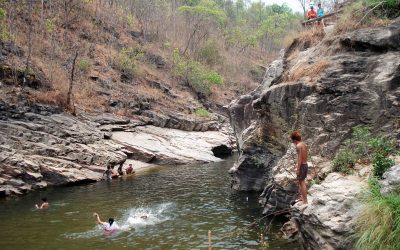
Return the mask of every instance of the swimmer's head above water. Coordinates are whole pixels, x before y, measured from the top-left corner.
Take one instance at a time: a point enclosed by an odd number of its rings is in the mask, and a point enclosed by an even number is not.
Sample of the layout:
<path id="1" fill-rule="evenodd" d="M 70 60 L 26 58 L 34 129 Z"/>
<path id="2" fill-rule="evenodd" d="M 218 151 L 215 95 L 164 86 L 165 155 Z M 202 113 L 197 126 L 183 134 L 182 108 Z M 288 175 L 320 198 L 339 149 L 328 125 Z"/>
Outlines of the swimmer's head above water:
<path id="1" fill-rule="evenodd" d="M 109 221 L 108 219 L 110 226 L 114 223 L 114 218 L 109 218 Z"/>

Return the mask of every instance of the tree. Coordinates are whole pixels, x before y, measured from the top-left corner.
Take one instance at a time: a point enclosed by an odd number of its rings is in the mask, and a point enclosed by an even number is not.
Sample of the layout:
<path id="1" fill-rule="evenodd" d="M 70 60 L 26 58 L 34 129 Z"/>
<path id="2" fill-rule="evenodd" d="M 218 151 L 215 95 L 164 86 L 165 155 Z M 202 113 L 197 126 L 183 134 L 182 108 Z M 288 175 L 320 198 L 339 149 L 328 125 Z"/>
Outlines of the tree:
<path id="1" fill-rule="evenodd" d="M 209 33 L 209 29 L 213 26 L 218 25 L 222 26 L 226 19 L 226 15 L 224 11 L 220 9 L 214 1 L 210 0 L 202 0 L 198 5 L 194 6 L 183 6 L 179 7 L 179 11 L 186 16 L 189 32 L 185 47 L 183 51 L 184 55 L 190 47 L 190 51 L 194 51 L 201 41 L 206 39 Z"/>
<path id="2" fill-rule="evenodd" d="M 27 0 L 28 8 L 29 21 L 28 22 L 29 26 L 28 33 L 28 55 L 27 55 L 25 71 L 24 72 L 23 85 L 26 85 L 27 80 L 27 76 L 29 72 L 30 68 L 30 64 L 32 47 L 32 41 L 33 23 L 32 19 L 33 5 L 33 0 Z"/>
<path id="3" fill-rule="evenodd" d="M 72 109 L 73 114 L 75 114 L 75 107 L 73 98 L 73 94 L 74 78 L 75 70 L 76 60 L 78 56 L 78 49 L 76 49 L 75 52 L 72 63 L 71 70 L 68 92 L 67 97 L 67 103 L 68 107 Z"/>

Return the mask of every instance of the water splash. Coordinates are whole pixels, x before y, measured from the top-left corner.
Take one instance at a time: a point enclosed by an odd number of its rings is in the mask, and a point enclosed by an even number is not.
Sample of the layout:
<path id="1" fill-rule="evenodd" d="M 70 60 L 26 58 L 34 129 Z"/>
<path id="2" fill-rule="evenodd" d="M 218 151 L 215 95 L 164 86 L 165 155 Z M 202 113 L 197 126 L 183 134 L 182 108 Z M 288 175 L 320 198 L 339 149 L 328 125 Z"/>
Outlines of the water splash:
<path id="1" fill-rule="evenodd" d="M 173 212 L 174 204 L 172 203 L 163 203 L 147 207 L 132 208 L 127 211 L 123 217 L 122 221 L 126 222 L 120 226 L 122 230 L 126 230 L 132 228 L 139 229 L 142 227 L 158 224 L 165 221 L 172 219 L 174 214 Z"/>
<path id="2" fill-rule="evenodd" d="M 144 227 L 158 224 L 173 218 L 174 211 L 173 210 L 175 206 L 173 203 L 163 203 L 150 206 L 146 207 L 130 208 L 125 211 L 121 219 L 115 221 L 120 226 L 120 230 L 116 231 L 111 234 L 105 234 L 103 229 L 101 225 L 97 225 L 93 228 L 89 230 L 84 232 L 72 233 L 65 233 L 64 237 L 71 239 L 80 239 L 84 238 L 87 239 L 102 236 L 115 236 L 124 231 L 139 230 Z"/>

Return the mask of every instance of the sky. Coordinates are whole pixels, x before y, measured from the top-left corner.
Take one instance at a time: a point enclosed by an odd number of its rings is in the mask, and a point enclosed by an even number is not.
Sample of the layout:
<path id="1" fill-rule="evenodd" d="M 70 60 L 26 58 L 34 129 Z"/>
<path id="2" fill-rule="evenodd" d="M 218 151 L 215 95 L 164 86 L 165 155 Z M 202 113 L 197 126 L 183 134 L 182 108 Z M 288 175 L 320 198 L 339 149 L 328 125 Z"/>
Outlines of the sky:
<path id="1" fill-rule="evenodd" d="M 300 4 L 298 0 L 261 0 L 264 2 L 269 5 L 273 4 L 275 3 L 280 5 L 284 3 L 288 3 L 286 4 L 294 10 L 292 11 L 298 12 L 302 12 L 302 9 Z M 258 1 L 260 0 L 251 0 L 254 2 Z"/>

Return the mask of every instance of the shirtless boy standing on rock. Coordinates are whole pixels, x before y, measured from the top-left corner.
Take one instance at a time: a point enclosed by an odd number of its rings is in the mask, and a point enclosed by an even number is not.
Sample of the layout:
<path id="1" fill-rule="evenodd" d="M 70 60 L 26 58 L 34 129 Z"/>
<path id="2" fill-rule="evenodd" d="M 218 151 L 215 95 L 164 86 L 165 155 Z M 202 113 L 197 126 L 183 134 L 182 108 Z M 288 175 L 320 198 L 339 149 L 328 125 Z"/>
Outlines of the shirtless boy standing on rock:
<path id="1" fill-rule="evenodd" d="M 307 175 L 308 167 L 307 162 L 308 156 L 307 149 L 307 145 L 301 141 L 301 135 L 299 131 L 294 131 L 291 135 L 291 139 L 294 144 L 295 144 L 298 157 L 297 159 L 296 170 L 296 174 L 298 182 L 299 187 L 299 191 L 301 198 L 302 204 L 307 204 L 307 189 L 305 181 Z"/>

